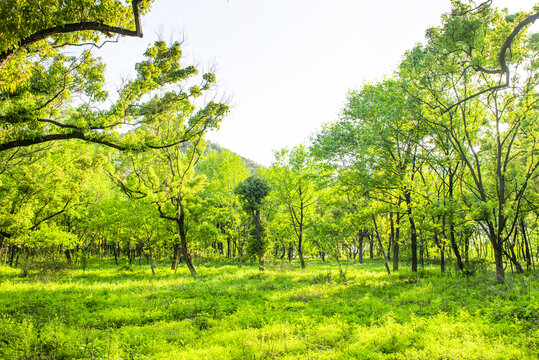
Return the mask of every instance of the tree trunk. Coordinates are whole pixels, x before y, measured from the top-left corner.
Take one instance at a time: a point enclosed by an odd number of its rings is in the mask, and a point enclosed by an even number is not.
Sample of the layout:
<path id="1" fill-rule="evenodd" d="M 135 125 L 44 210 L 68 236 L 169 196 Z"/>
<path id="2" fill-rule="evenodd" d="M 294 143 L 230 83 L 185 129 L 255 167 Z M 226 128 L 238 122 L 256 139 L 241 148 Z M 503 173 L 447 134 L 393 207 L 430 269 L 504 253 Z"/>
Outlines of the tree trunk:
<path id="1" fill-rule="evenodd" d="M 464 265 L 462 261 L 461 255 L 456 242 L 455 235 L 455 229 L 453 220 L 451 215 L 449 220 L 450 234 L 450 241 L 453 252 L 456 258 L 458 267 L 461 272 L 464 268 Z"/>
<path id="2" fill-rule="evenodd" d="M 369 255 L 370 259 L 374 259 L 374 236 L 371 234 L 369 234 L 370 239 L 369 250 Z"/>
<path id="3" fill-rule="evenodd" d="M 440 243 L 437 232 L 434 232 L 434 239 L 435 243 L 440 251 L 440 269 L 442 274 L 445 273 L 445 243 Z M 445 217 L 444 219 L 444 224 L 445 222 Z M 433 221 L 434 223 L 434 219 L 433 217 Z"/>
<path id="4" fill-rule="evenodd" d="M 411 246 L 411 260 L 412 262 L 411 267 L 413 272 L 417 272 L 418 259 L 417 255 L 417 231 L 415 221 L 412 215 L 412 204 L 411 193 L 410 189 L 405 188 L 404 192 L 405 200 L 407 205 L 407 209 L 408 219 L 410 224 Z"/>
<path id="5" fill-rule="evenodd" d="M 265 252 L 264 246 L 262 242 L 262 231 L 261 222 L 260 211 L 256 210 L 258 211 L 253 211 L 254 220 L 255 224 L 255 233 L 259 248 L 257 252 L 257 254 L 259 262 L 259 271 L 262 271 L 261 272 L 265 270 L 265 264 L 264 260 Z"/>
<path id="6" fill-rule="evenodd" d="M 520 225 L 522 234 L 524 250 L 524 258 L 525 256 L 527 270 L 530 271 L 532 268 L 531 253 L 527 235 L 526 228 L 524 221 L 524 220 L 521 216 L 520 221 Z"/>
<path id="7" fill-rule="evenodd" d="M 359 230 L 358 233 L 358 260 L 360 264 L 363 264 L 363 244 L 364 234 L 363 230 Z"/>
<path id="8" fill-rule="evenodd" d="M 384 260 L 384 264 L 388 275 L 391 275 L 386 255 L 385 250 L 381 241 L 381 239 L 377 228 L 377 224 L 374 215 L 372 217 L 374 225 L 376 237 L 377 237 L 380 249 L 380 250 L 382 253 Z"/>
<path id="9" fill-rule="evenodd" d="M 289 243 L 288 250 L 288 258 L 289 264 L 292 260 L 293 256 L 293 244 L 291 243 Z"/>
<path id="10" fill-rule="evenodd" d="M 191 256 L 188 250 L 185 226 L 185 213 L 183 204 L 180 203 L 180 215 L 177 221 L 178 225 L 179 232 L 180 238 L 180 245 L 181 253 L 192 276 L 195 277 L 197 276 L 196 270 L 193 264 Z"/>
<path id="11" fill-rule="evenodd" d="M 15 255 L 17 251 L 17 247 L 15 245 L 11 245 L 10 249 L 9 266 L 12 267 L 13 267 L 14 259 L 15 259 Z"/>
<path id="12" fill-rule="evenodd" d="M 498 283 L 503 284 L 505 283 L 505 272 L 503 260 L 503 243 L 500 239 L 498 235 L 492 222 L 488 221 L 487 224 L 488 233 L 487 234 L 491 243 L 493 249 L 496 271 L 496 278 Z"/>
<path id="13" fill-rule="evenodd" d="M 396 224 L 395 235 L 393 247 L 393 271 L 397 271 L 399 268 L 399 258 L 400 236 L 400 227 L 401 215 L 399 212 L 397 215 Z"/>
<path id="14" fill-rule="evenodd" d="M 113 245 L 113 251 L 115 262 L 115 263 L 118 267 L 118 245 L 119 244 L 115 243 Z"/>
<path id="15" fill-rule="evenodd" d="M 445 272 L 445 244 L 443 244 L 440 249 L 440 270 L 443 275 Z"/>
<path id="16" fill-rule="evenodd" d="M 151 265 L 152 275 L 155 276 L 155 271 L 153 255 L 152 247 L 149 245 L 148 244 L 149 251 L 150 263 Z"/>
<path id="17" fill-rule="evenodd" d="M 388 257 L 388 261 L 391 261 L 391 255 L 392 245 L 394 244 L 395 240 L 395 231 L 394 216 L 393 212 L 391 212 L 389 213 L 390 225 L 390 229 L 389 242 L 387 251 Z"/>
<path id="18" fill-rule="evenodd" d="M 510 241 L 508 244 L 509 249 L 509 253 L 505 253 L 511 262 L 515 267 L 516 268 L 516 272 L 520 274 L 524 272 L 524 271 L 520 263 L 518 262 L 514 249 L 517 238 L 518 231 L 515 228 L 515 232 L 514 237 L 512 244 Z"/>
<path id="19" fill-rule="evenodd" d="M 171 270 L 173 270 L 175 275 L 177 273 L 177 269 L 180 255 L 180 245 L 175 241 L 173 245 L 173 257 L 171 266 Z"/>
<path id="20" fill-rule="evenodd" d="M 421 231 L 419 231 L 420 243 L 420 252 L 419 261 L 421 265 L 422 269 L 424 269 L 424 241 L 423 236 Z"/>
<path id="21" fill-rule="evenodd" d="M 68 262 L 71 263 L 72 258 L 71 257 L 70 250 L 68 249 L 67 248 L 64 252 L 65 255 Z"/>
<path id="22" fill-rule="evenodd" d="M 503 284 L 505 283 L 505 273 L 503 261 L 503 251 L 502 246 L 494 246 L 494 254 L 496 270 L 496 278 L 498 283 Z"/>
<path id="23" fill-rule="evenodd" d="M 265 271 L 265 261 L 264 256 L 265 254 L 263 250 L 260 250 L 258 253 L 259 267 L 259 271 L 261 272 Z"/>
<path id="24" fill-rule="evenodd" d="M 301 268 L 304 269 L 305 269 L 305 261 L 304 259 L 302 246 L 301 245 L 302 235 L 301 233 L 298 245 L 298 255 L 300 260 Z"/>

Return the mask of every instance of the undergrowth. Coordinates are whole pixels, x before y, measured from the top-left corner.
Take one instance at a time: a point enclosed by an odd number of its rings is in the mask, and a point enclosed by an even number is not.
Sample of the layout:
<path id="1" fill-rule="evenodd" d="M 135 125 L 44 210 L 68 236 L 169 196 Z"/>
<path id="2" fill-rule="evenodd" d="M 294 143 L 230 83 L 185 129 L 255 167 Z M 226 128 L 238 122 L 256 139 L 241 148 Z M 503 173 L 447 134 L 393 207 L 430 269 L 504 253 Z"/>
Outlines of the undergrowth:
<path id="1" fill-rule="evenodd" d="M 349 265 L 344 282 L 336 268 L 324 263 L 309 263 L 305 271 L 286 264 L 271 265 L 265 273 L 259 273 L 256 266 L 214 265 L 208 263 L 198 266 L 199 276 L 194 280 L 183 268 L 175 275 L 165 268 L 158 268 L 156 276 L 152 276 L 149 267 L 129 266 L 116 267 L 104 262 L 90 262 L 85 270 L 68 270 L 55 274 L 20 276 L 18 271 L 6 267 L 0 268 L 0 359 L 7 359 L 297 359 L 539 359 L 539 280 L 537 274 L 510 275 L 505 285 L 496 284 L 491 273 L 483 272 L 467 276 L 440 276 L 437 269 L 428 267 L 417 274 L 402 269 L 388 277 L 381 261 Z"/>

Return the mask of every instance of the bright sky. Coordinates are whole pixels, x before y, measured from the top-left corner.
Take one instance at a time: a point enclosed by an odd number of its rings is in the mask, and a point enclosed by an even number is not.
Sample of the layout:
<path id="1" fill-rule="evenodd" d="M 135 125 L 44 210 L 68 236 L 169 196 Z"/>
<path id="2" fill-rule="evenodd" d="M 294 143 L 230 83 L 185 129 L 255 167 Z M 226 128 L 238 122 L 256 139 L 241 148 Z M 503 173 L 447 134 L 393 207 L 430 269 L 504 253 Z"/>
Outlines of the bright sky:
<path id="1" fill-rule="evenodd" d="M 144 39 L 122 39 L 120 43 L 108 46 L 100 54 L 107 65 L 107 79 L 117 85 L 121 78 L 132 75 L 134 64 L 142 59 L 142 54 L 148 45 L 160 36 L 166 40 L 184 40 L 184 65 L 195 64 L 204 71 L 215 69 L 221 94 L 231 98 L 232 112 L 223 120 L 220 130 L 211 134 L 208 138 L 224 147 L 264 165 L 269 165 L 273 158 L 273 150 L 308 142 L 309 137 L 320 129 L 321 125 L 336 119 L 343 106 L 348 90 L 360 87 L 362 83 L 383 78 L 396 68 L 404 52 L 423 40 L 427 27 L 439 24 L 440 15 L 450 9 L 450 0 L 155 0 L 151 13 L 143 18 Z M 536 0 L 494 0 L 495 5 L 513 12 L 522 9 L 530 11 Z"/>

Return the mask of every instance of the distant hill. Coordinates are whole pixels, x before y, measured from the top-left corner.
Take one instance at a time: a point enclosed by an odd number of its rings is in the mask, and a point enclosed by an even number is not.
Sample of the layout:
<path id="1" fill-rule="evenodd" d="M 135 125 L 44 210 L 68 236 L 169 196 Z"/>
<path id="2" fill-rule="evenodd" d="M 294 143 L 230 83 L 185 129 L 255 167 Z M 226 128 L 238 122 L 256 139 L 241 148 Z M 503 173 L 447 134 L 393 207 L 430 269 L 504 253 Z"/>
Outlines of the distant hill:
<path id="1" fill-rule="evenodd" d="M 254 174 L 258 169 L 262 167 L 262 166 L 253 161 L 235 153 L 237 155 L 240 157 L 252 174 Z M 220 153 L 224 150 L 231 151 L 227 149 L 226 149 L 215 143 L 208 141 L 207 140 L 207 145 L 205 151 L 205 153 L 213 151 Z M 230 151 L 233 153 L 235 152 Z"/>

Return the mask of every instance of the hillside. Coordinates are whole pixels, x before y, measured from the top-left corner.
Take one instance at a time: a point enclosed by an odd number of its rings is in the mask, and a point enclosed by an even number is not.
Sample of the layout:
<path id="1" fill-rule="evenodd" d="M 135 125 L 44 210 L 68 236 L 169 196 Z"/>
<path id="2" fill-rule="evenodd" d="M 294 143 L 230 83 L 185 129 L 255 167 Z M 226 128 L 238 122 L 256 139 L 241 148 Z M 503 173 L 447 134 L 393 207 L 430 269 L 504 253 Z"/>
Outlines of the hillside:
<path id="1" fill-rule="evenodd" d="M 236 155 L 240 156 L 240 157 L 252 174 L 253 174 L 262 166 L 255 162 L 238 154 Z M 205 152 L 205 153 L 213 151 L 220 153 L 224 150 L 229 151 L 231 151 L 227 149 L 222 147 L 218 144 L 208 141 L 207 142 L 207 146 Z"/>

